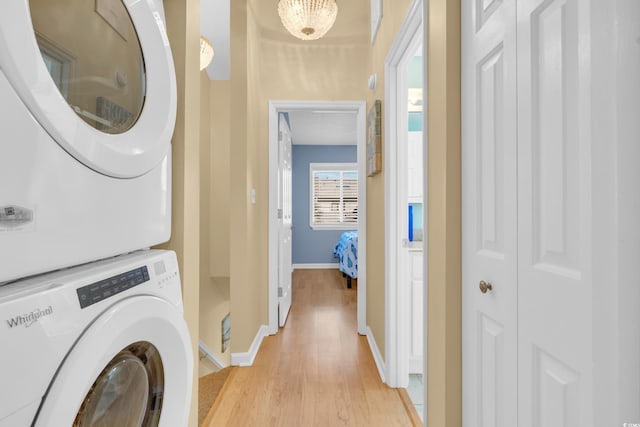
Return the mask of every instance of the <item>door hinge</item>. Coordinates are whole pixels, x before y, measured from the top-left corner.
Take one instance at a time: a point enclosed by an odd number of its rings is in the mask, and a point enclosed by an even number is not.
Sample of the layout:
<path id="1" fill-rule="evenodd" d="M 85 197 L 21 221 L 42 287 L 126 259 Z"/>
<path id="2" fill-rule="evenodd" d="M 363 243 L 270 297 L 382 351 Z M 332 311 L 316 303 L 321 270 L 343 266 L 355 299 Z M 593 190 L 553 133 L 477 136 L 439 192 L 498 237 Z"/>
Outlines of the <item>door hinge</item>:
<path id="1" fill-rule="evenodd" d="M 282 140 L 283 135 L 282 131 L 278 131 L 278 139 L 281 140 Z"/>
<path id="2" fill-rule="evenodd" d="M 282 287 L 278 287 L 278 296 L 279 298 L 283 297 L 284 291 L 283 293 L 283 289 Z"/>
<path id="3" fill-rule="evenodd" d="M 277 219 L 283 219 L 283 209 L 279 208 L 278 210 L 277 208 Z"/>

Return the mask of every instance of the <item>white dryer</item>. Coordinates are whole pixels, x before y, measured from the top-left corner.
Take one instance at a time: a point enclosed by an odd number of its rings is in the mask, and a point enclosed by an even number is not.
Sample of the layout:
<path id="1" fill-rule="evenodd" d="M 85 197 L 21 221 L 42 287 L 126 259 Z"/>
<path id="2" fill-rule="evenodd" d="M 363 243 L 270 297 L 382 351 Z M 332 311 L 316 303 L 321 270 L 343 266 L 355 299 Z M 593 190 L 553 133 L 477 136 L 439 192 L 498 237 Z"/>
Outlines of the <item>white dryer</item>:
<path id="1" fill-rule="evenodd" d="M 170 236 L 171 212 L 171 185 L 170 140 L 174 129 L 176 110 L 176 88 L 175 73 L 164 21 L 162 0 L 14 0 L 3 3 L 0 15 L 0 263 L 0 283 L 148 247 L 168 240 Z"/>
<path id="2" fill-rule="evenodd" d="M 32 278 L 0 287 L 0 379 L 0 427 L 46 426 L 145 427 L 149 426 L 186 427 L 190 405 L 193 364 L 191 344 L 183 313 L 180 284 L 175 252 L 151 250 L 138 252 Z"/>

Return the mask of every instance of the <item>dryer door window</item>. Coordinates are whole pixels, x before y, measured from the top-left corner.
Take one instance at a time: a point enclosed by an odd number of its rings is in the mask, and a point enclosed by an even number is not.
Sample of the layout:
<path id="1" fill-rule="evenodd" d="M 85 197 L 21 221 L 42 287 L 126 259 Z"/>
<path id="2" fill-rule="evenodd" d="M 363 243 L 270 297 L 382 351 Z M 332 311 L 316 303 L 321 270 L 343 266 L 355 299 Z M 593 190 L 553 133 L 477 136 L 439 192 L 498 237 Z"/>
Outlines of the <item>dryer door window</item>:
<path id="1" fill-rule="evenodd" d="M 46 66 L 60 92 L 77 115 L 91 126 L 105 133 L 116 134 L 126 132 L 135 124 L 141 113 L 145 98 L 145 72 L 141 46 L 134 26 L 126 8 L 121 0 L 74 1 L 70 0 L 30 0 L 31 17 L 38 45 Z"/>
<path id="2" fill-rule="evenodd" d="M 106 176 L 118 178 L 137 178 L 160 166 L 168 155 L 175 122 L 177 103 L 175 72 L 164 19 L 163 1 L 157 0 L 20 0 L 2 2 L 0 17 L 0 71 L 37 122 L 32 126 L 41 126 L 55 143 L 84 165 Z M 7 135 L 20 135 L 22 130 L 8 123 L 3 129 Z"/>
<path id="3" fill-rule="evenodd" d="M 72 427 L 108 427 L 112 426 L 127 427 L 149 427 L 158 425 L 162 406 L 164 383 L 164 378 L 162 362 L 156 348 L 148 342 L 139 342 L 128 347 L 116 355 L 98 377 L 90 389 L 82 404 Z"/>

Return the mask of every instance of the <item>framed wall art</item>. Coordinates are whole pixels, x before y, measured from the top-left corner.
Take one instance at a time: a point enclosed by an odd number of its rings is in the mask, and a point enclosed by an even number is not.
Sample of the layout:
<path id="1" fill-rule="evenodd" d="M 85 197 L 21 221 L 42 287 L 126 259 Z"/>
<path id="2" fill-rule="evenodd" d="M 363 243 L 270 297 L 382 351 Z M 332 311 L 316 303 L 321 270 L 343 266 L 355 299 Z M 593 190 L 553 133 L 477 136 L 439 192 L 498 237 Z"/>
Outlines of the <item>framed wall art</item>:
<path id="1" fill-rule="evenodd" d="M 221 323 L 221 352 L 224 354 L 229 347 L 230 341 L 231 326 L 230 323 L 230 312 L 224 318 Z"/>
<path id="2" fill-rule="evenodd" d="M 382 170 L 382 135 L 381 100 L 375 100 L 368 113 L 367 120 L 367 176 L 374 176 Z"/>

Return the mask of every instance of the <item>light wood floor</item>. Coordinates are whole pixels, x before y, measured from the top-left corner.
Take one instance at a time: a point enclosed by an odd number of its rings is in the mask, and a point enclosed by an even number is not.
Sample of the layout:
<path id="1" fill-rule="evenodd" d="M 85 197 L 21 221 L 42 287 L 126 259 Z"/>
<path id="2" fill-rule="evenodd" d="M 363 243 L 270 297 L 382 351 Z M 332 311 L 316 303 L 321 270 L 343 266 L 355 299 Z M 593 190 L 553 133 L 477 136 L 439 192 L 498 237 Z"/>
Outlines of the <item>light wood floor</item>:
<path id="1" fill-rule="evenodd" d="M 365 337 L 359 336 L 356 331 L 356 287 L 348 289 L 338 270 L 296 270 L 293 275 L 293 305 L 286 324 L 277 335 L 266 337 L 252 367 L 237 368 L 226 385 L 225 390 L 207 418 L 207 426 L 297 426 L 413 426 L 412 420 L 398 392 L 382 383 Z"/>

